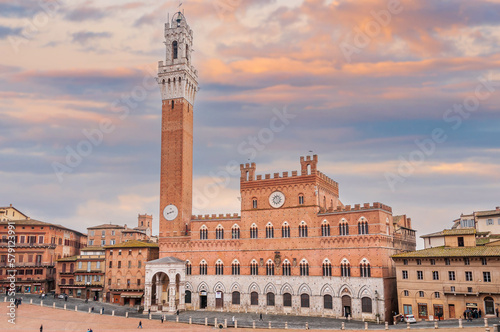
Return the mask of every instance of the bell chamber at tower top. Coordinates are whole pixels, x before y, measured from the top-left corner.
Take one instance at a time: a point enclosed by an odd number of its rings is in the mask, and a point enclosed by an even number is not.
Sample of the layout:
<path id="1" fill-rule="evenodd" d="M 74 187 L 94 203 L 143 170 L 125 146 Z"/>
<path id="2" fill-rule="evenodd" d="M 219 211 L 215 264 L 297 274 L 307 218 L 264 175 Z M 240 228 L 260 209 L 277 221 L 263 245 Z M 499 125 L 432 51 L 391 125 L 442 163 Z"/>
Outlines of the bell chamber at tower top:
<path id="1" fill-rule="evenodd" d="M 162 95 L 162 100 L 168 100 L 178 98 L 184 98 L 193 105 L 196 93 L 198 90 L 197 71 L 191 63 L 191 55 L 193 51 L 193 32 L 187 23 L 185 16 L 181 12 L 177 12 L 165 25 L 165 40 L 166 52 L 165 61 L 159 61 L 158 74 L 158 81 Z"/>

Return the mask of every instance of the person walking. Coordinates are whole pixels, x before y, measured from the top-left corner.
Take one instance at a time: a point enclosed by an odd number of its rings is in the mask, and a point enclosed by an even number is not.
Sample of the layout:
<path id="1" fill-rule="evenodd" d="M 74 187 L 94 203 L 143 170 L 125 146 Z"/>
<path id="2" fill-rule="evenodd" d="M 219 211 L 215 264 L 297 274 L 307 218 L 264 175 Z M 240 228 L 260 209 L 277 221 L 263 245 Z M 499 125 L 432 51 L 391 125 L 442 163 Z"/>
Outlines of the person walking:
<path id="1" fill-rule="evenodd" d="M 480 319 L 482 316 L 482 312 L 480 308 L 478 311 L 478 315 Z"/>
<path id="2" fill-rule="evenodd" d="M 161 323 L 165 322 L 164 321 L 164 317 L 165 316 L 161 315 Z"/>
<path id="3" fill-rule="evenodd" d="M 142 328 L 142 321 L 140 321 L 138 327 L 139 328 L 143 329 Z"/>
<path id="4" fill-rule="evenodd" d="M 263 317 L 262 313 L 260 313 L 259 320 L 262 321 L 263 321 Z"/>
<path id="5" fill-rule="evenodd" d="M 43 325 L 41 325 L 40 328 L 40 332 L 43 332 Z"/>
<path id="6" fill-rule="evenodd" d="M 496 311 L 496 316 L 498 319 L 499 315 L 499 310 L 497 306 Z"/>
<path id="7" fill-rule="evenodd" d="M 151 313 L 151 309 L 148 309 L 148 317 Z"/>
<path id="8" fill-rule="evenodd" d="M 179 310 L 177 310 L 176 313 L 177 316 L 179 316 Z"/>

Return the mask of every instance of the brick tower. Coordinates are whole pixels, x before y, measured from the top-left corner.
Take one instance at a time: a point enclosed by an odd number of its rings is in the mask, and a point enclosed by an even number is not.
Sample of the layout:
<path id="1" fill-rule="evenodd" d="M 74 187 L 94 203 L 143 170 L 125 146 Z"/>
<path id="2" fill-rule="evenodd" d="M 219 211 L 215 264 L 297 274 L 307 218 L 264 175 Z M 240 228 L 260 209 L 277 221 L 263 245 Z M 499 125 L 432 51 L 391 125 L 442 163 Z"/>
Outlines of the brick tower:
<path id="1" fill-rule="evenodd" d="M 193 150 L 193 108 L 195 96 L 198 89 L 197 72 L 191 64 L 191 57 L 193 38 L 193 32 L 188 25 L 183 13 L 179 12 L 173 16 L 172 21 L 165 24 L 166 61 L 159 61 L 158 82 L 160 86 L 162 98 L 161 166 L 160 193 L 160 238 L 171 239 L 185 236 L 190 222 L 192 211 L 192 172 Z"/>

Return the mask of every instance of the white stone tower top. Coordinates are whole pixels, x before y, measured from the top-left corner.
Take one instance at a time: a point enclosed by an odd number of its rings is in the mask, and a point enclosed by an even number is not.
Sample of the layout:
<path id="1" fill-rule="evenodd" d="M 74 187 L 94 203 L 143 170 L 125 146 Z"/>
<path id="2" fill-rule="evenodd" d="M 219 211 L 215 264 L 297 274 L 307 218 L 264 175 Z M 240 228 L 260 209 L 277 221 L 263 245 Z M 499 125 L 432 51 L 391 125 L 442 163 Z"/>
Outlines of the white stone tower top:
<path id="1" fill-rule="evenodd" d="M 198 75 L 197 71 L 191 63 L 191 57 L 193 41 L 193 32 L 190 28 L 184 16 L 181 12 L 177 12 L 172 18 L 171 22 L 165 23 L 165 35 L 166 55 L 165 62 L 159 60 L 158 69 L 158 82 L 160 86 L 162 96 L 162 100 L 169 100 L 179 98 L 184 98 L 192 105 L 194 105 L 195 96 L 198 89 L 198 84 L 197 79 Z"/>

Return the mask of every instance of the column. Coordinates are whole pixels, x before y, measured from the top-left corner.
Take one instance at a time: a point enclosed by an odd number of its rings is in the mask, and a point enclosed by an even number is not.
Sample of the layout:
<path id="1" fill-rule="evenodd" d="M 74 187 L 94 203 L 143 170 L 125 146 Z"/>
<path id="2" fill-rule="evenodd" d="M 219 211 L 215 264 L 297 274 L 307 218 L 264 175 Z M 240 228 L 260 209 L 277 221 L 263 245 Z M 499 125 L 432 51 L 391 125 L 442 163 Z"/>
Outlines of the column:
<path id="1" fill-rule="evenodd" d="M 151 282 L 146 281 L 145 284 L 144 306 L 144 310 L 147 311 L 151 308 L 152 301 L 151 296 L 152 290 L 152 286 Z"/>
<path id="2" fill-rule="evenodd" d="M 176 290 L 175 283 L 170 283 L 169 286 L 169 312 L 174 313 L 176 312 L 175 302 Z"/>
<path id="3" fill-rule="evenodd" d="M 160 274 L 157 274 L 156 277 L 156 303 L 158 307 L 162 305 L 162 285 L 160 277 Z"/>

